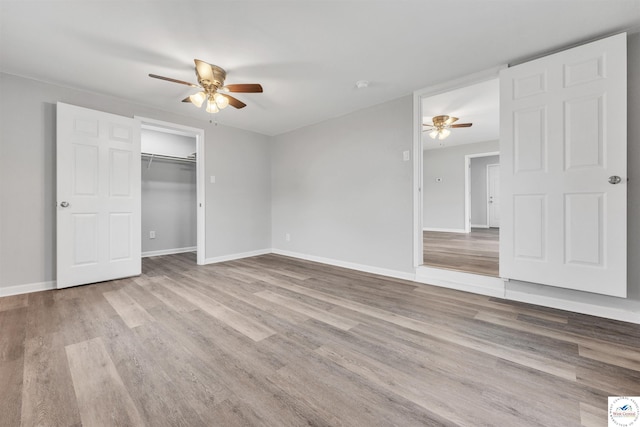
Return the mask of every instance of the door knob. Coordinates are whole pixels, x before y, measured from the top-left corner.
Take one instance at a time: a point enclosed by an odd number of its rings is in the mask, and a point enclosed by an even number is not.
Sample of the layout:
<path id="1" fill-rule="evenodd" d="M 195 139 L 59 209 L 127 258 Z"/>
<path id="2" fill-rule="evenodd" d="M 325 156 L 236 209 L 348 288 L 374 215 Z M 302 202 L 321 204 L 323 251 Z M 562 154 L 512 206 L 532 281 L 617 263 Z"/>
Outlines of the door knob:
<path id="1" fill-rule="evenodd" d="M 69 207 L 71 205 L 68 202 L 64 201 L 60 203 L 60 206 L 63 208 Z"/>
<path id="2" fill-rule="evenodd" d="M 619 184 L 621 182 L 621 178 L 618 176 L 610 176 L 608 180 L 609 183 L 612 184 Z"/>

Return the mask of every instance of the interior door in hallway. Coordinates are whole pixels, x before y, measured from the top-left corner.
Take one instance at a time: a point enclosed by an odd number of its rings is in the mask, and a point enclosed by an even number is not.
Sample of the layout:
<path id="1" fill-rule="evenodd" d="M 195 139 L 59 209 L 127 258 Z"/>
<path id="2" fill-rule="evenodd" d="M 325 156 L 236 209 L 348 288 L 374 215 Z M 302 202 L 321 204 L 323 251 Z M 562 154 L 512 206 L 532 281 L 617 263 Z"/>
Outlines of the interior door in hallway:
<path id="1" fill-rule="evenodd" d="M 137 120 L 66 104 L 57 103 L 57 287 L 61 288 L 137 275 L 141 273 L 140 142 L 140 125 Z"/>
<path id="2" fill-rule="evenodd" d="M 499 205 L 500 207 L 499 186 L 500 181 L 499 174 L 499 164 L 493 164 L 491 165 L 487 165 L 487 218 L 488 226 L 492 228 L 499 228 L 500 226 Z"/>

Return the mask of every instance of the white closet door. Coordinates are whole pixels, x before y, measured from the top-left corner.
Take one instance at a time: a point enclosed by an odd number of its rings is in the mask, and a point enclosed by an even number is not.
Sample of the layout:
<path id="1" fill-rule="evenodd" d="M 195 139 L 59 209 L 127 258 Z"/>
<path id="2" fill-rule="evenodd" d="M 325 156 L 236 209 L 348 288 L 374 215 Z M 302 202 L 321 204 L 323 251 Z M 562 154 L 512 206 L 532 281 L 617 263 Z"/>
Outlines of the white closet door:
<path id="1" fill-rule="evenodd" d="M 141 273 L 141 215 L 140 126 L 136 120 L 65 104 L 57 103 L 57 287 L 61 288 L 137 275 Z"/>
<path id="2" fill-rule="evenodd" d="M 500 75 L 501 105 L 501 200 L 500 275 L 507 278 L 626 298 L 627 289 L 626 268 L 627 157 L 626 64 L 626 34 L 621 34 L 503 70 Z"/>

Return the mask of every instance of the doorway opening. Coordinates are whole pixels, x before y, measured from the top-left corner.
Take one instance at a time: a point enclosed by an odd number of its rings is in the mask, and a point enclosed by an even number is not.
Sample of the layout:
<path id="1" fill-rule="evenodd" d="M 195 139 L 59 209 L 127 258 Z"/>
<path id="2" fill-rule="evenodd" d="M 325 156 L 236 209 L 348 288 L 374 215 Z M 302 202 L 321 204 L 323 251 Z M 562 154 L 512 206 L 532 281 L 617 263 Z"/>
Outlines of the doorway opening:
<path id="1" fill-rule="evenodd" d="M 463 189 L 464 193 L 464 229 L 452 228 L 424 227 L 422 232 L 423 242 L 423 265 L 433 268 L 437 268 L 496 277 L 499 273 L 499 151 L 473 154 L 465 154 L 461 165 L 464 172 L 464 187 L 455 183 L 455 178 L 451 177 L 454 184 L 448 185 L 443 189 L 447 195 L 458 193 Z M 438 198 L 438 192 L 429 187 L 429 182 L 424 183 L 425 224 L 437 225 L 433 215 L 426 215 L 430 209 L 430 204 L 439 203 L 446 206 L 450 205 L 446 214 L 450 215 L 461 208 L 456 203 Z M 424 164 L 426 168 L 435 167 L 433 163 L 443 164 L 445 169 L 449 169 L 447 158 L 452 157 L 459 161 L 461 156 L 452 149 L 452 153 L 433 155 L 425 154 Z M 444 178 L 440 177 L 435 179 L 438 185 L 444 185 Z M 430 170 L 424 176 L 431 177 Z M 477 146 L 473 143 L 470 147 Z"/>
<path id="2" fill-rule="evenodd" d="M 418 281 L 428 276 L 432 284 L 435 273 L 439 279 L 455 280 L 456 274 L 475 275 L 486 278 L 478 281 L 495 288 L 502 285 L 499 276 L 499 217 L 498 213 L 499 196 L 495 188 L 499 180 L 498 166 L 499 160 L 499 92 L 497 76 L 499 69 L 495 69 L 447 84 L 425 89 L 415 94 L 416 126 L 417 168 L 416 179 L 418 183 L 415 213 L 416 236 L 414 252 Z M 450 128 L 450 134 L 443 140 L 430 138 L 422 125 L 437 115 L 447 115 L 459 118 L 460 123 L 473 123 L 469 128 Z M 488 183 L 491 178 L 492 182 L 491 191 Z"/>
<path id="3" fill-rule="evenodd" d="M 204 130 L 146 118 L 139 118 L 141 123 L 142 151 L 142 257 L 190 252 L 196 252 L 196 262 L 200 265 L 205 265 L 205 225 L 204 158 Z"/>

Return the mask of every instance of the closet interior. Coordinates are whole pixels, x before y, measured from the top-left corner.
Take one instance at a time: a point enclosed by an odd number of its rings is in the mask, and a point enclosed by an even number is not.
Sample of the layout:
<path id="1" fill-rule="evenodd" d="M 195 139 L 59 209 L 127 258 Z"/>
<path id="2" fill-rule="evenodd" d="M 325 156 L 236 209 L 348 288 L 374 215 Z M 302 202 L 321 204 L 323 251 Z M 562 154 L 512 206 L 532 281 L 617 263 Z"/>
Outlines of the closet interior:
<path id="1" fill-rule="evenodd" d="M 145 257 L 197 251 L 197 219 L 196 150 L 196 138 L 180 134 L 167 129 L 144 126 L 141 131 L 141 171 L 142 185 L 141 189 L 142 219 L 142 256 Z"/>

